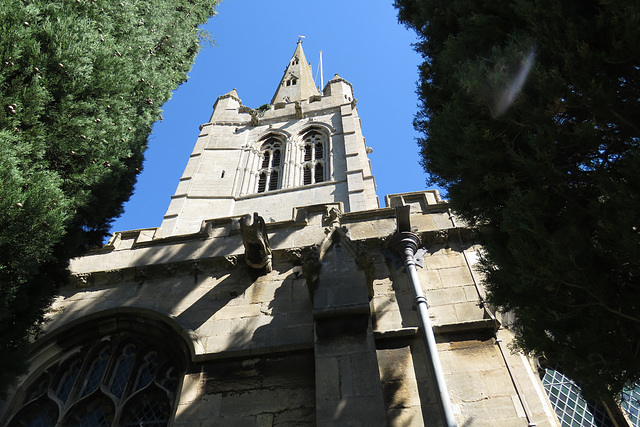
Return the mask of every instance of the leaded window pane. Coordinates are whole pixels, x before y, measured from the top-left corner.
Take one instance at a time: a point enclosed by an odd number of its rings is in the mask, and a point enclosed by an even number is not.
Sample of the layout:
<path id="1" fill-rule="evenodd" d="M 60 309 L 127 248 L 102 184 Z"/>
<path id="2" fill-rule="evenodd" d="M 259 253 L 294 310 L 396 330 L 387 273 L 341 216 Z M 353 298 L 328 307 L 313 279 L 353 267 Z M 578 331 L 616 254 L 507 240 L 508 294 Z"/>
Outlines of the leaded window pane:
<path id="1" fill-rule="evenodd" d="M 144 359 L 144 363 L 139 368 L 136 380 L 136 384 L 134 388 L 136 391 L 141 389 L 148 385 L 153 379 L 156 373 L 157 369 L 157 355 L 155 352 L 151 352 L 146 355 Z"/>
<path id="2" fill-rule="evenodd" d="M 613 427 L 613 423 L 602 404 L 598 402 L 588 402 L 582 397 L 580 387 L 559 371 L 551 369 L 547 369 L 543 378 L 543 385 L 549 396 L 550 401 L 554 410 L 557 415 L 560 422 L 563 427 L 583 426 L 586 427 Z"/>
<path id="3" fill-rule="evenodd" d="M 55 395 L 65 404 L 67 400 L 77 377 L 81 365 L 81 361 L 76 361 L 69 365 L 69 367 L 62 376 L 57 390 Z"/>
<path id="4" fill-rule="evenodd" d="M 158 396 L 147 396 L 126 415 L 123 421 L 123 425 L 126 427 L 137 427 L 141 426 L 158 427 L 163 427 L 168 425 L 169 411 L 168 405 L 166 401 Z"/>
<path id="5" fill-rule="evenodd" d="M 100 383 L 107 366 L 108 361 L 111 354 L 111 347 L 105 347 L 98 355 L 91 365 L 87 377 L 87 382 L 84 389 L 82 396 L 86 396 L 92 392 L 97 388 Z"/>
<path id="6" fill-rule="evenodd" d="M 172 366 L 168 368 L 167 367 L 164 377 L 160 382 L 161 386 L 167 391 L 172 392 L 177 388 L 178 379 L 176 375 L 176 368 Z"/>
<path id="7" fill-rule="evenodd" d="M 106 399 L 103 398 L 89 403 L 87 406 L 78 407 L 71 415 L 69 425 L 73 427 L 110 427 L 113 421 L 114 413 L 113 407 L 111 405 Z"/>
<path id="8" fill-rule="evenodd" d="M 631 421 L 632 425 L 636 426 L 640 426 L 640 385 L 636 385 L 636 387 L 632 389 L 628 389 L 623 392 L 621 406 Z"/>
<path id="9" fill-rule="evenodd" d="M 117 362 L 111 382 L 110 391 L 115 397 L 121 398 L 127 383 L 132 368 L 135 361 L 135 347 L 132 345 L 128 345 L 123 349 L 122 353 Z"/>
<path id="10" fill-rule="evenodd" d="M 164 349 L 147 339 L 127 333 L 110 335 L 98 340 L 98 344 L 73 349 L 74 357 L 62 365 L 55 363 L 31 383 L 22 406 L 8 423 L 9 427 L 42 427 L 46 426 L 111 427 L 126 425 L 145 426 L 166 426 L 170 420 L 179 382 L 178 359 L 181 353 L 173 349 Z M 80 393 L 73 392 L 76 383 L 84 385 Z M 148 349 L 143 353 L 136 350 L 142 348 Z M 109 395 L 105 394 L 106 389 L 99 386 L 108 387 Z M 158 375 L 158 366 L 162 366 L 162 371 Z"/>

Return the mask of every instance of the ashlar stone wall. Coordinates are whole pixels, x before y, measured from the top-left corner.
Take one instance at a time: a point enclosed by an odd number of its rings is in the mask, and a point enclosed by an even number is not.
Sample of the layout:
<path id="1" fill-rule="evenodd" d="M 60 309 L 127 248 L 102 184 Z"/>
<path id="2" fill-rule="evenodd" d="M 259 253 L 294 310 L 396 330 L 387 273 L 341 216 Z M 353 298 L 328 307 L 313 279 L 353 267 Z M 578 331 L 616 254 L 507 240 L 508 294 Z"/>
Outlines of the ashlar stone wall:
<path id="1" fill-rule="evenodd" d="M 60 290 L 38 348 L 47 348 L 47 355 L 34 354 L 33 372 L 42 371 L 61 349 L 57 337 L 81 323 L 121 313 L 165 322 L 188 346 L 189 358 L 174 410 L 174 426 L 240 425 L 244 426 L 327 425 L 443 425 L 440 406 L 410 286 L 401 261 L 386 244 L 397 228 L 393 207 L 343 214 L 338 203 L 296 209 L 291 220 L 266 224 L 273 253 L 273 269 L 269 273 L 254 271 L 244 263 L 244 251 L 236 218 L 223 218 L 206 222 L 197 234 L 157 238 L 153 229 L 119 233 L 105 249 L 71 263 L 75 280 Z M 419 278 L 428 303 L 442 365 L 458 426 L 557 425 L 531 361 L 507 350 L 511 335 L 479 301 L 483 291 L 479 276 L 473 268 L 479 249 L 473 231 L 460 226 L 436 193 L 397 194 L 390 205 L 412 205 L 411 224 L 425 248 L 417 253 Z M 0 408 L 7 415 L 17 408 L 8 401 Z M 20 384 L 29 386 L 30 376 L 26 376 Z"/>

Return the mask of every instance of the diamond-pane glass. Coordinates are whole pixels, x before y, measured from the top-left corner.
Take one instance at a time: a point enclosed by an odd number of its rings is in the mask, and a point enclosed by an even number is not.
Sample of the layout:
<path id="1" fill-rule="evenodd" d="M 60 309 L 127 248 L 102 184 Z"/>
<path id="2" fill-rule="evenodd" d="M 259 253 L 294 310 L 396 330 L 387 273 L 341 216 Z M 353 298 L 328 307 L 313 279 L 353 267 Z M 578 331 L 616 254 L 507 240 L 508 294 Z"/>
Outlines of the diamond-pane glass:
<path id="1" fill-rule="evenodd" d="M 168 425 L 168 406 L 166 402 L 162 402 L 154 398 L 146 398 L 141 405 L 140 405 L 125 418 L 123 425 L 126 427 L 137 427 L 141 426 L 158 427 L 163 427 Z"/>
<path id="2" fill-rule="evenodd" d="M 543 378 L 543 385 L 548 395 L 553 408 L 560 422 L 563 427 L 613 427 L 614 425 L 607 413 L 603 405 L 599 403 L 588 402 L 582 397 L 580 388 L 572 381 L 560 372 L 552 369 L 547 369 Z"/>
<path id="3" fill-rule="evenodd" d="M 78 417 L 76 423 L 71 425 L 74 425 L 80 427 L 110 427 L 112 422 L 112 415 L 107 413 L 103 404 L 95 404 L 91 409 L 82 415 Z"/>
<path id="4" fill-rule="evenodd" d="M 622 397 L 621 407 L 625 412 L 634 427 L 640 427 L 640 385 L 636 385 L 636 387 L 632 389 L 625 390 Z"/>

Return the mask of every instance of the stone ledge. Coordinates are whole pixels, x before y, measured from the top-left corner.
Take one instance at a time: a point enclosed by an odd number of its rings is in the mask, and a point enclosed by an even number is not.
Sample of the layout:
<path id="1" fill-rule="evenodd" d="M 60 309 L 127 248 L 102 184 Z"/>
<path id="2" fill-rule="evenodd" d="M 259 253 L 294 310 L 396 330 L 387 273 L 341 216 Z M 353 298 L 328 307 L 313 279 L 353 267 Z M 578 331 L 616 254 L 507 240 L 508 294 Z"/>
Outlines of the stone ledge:
<path id="1" fill-rule="evenodd" d="M 476 331 L 484 330 L 497 331 L 501 324 L 495 319 L 482 319 L 468 322 L 463 322 L 439 325 L 433 327 L 434 334 L 439 335 L 452 333 Z"/>
<path id="2" fill-rule="evenodd" d="M 417 327 L 403 327 L 405 328 L 386 330 L 382 331 L 378 330 L 373 331 L 375 341 L 376 340 L 382 340 L 400 338 L 414 337 L 418 334 L 419 328 Z"/>
<path id="3" fill-rule="evenodd" d="M 234 359 L 258 356 L 270 356 L 282 354 L 290 354 L 291 352 L 304 351 L 314 351 L 314 341 L 308 341 L 310 342 L 260 347 L 231 350 L 226 350 L 217 352 L 213 352 L 205 354 L 198 354 L 192 357 L 193 364 L 211 361 L 230 360 Z"/>

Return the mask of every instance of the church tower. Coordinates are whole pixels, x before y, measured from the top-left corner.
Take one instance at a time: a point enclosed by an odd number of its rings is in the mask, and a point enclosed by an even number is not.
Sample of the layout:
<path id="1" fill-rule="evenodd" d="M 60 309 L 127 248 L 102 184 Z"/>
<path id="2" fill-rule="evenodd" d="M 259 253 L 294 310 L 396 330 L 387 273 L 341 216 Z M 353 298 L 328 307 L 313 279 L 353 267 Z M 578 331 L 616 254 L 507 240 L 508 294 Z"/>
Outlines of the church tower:
<path id="1" fill-rule="evenodd" d="M 268 223 L 290 219 L 294 207 L 324 203 L 341 203 L 345 212 L 379 208 L 369 160 L 351 84 L 336 74 L 328 83 L 321 94 L 315 85 L 300 40 L 270 103 L 254 109 L 243 105 L 235 89 L 217 99 L 209 122 L 203 124 L 196 144 L 161 226 L 161 236 L 168 236 L 198 232 L 204 219 L 241 215 L 258 211 Z"/>
<path id="2" fill-rule="evenodd" d="M 313 83 L 300 40 L 270 103 L 254 109 L 244 105 L 235 89 L 217 99 L 210 120 L 202 125 L 193 151 L 160 227 L 116 232 L 104 247 L 70 262 L 71 281 L 61 288 L 48 314 L 42 334 L 32 343 L 29 374 L 21 377 L 0 406 L 0 425 L 163 426 L 439 426 L 558 426 L 533 361 L 506 348 L 513 336 L 483 299 L 484 289 L 475 264 L 481 251 L 476 233 L 458 220 L 436 190 L 386 195 L 386 207 L 380 208 L 351 84 L 336 74 L 320 92 Z"/>

